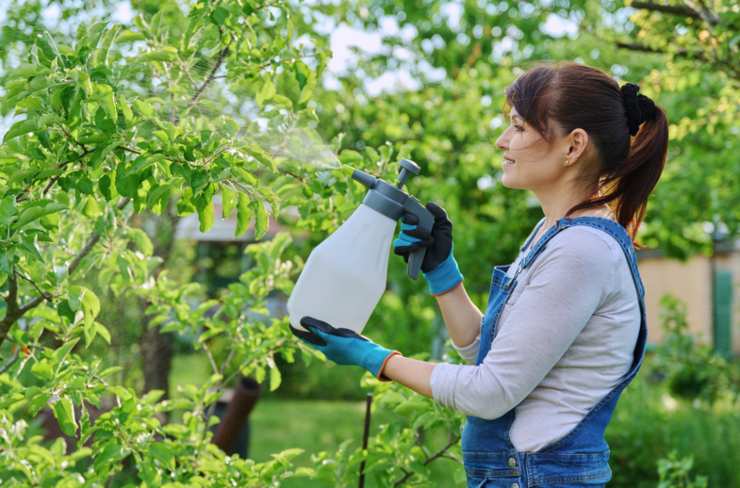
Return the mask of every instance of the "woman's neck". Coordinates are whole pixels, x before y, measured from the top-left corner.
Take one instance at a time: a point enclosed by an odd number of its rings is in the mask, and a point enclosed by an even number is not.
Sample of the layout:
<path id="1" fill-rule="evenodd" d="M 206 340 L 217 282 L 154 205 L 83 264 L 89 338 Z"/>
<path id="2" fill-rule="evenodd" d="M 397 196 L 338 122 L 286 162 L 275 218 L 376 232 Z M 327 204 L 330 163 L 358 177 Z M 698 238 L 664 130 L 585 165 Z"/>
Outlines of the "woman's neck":
<path id="1" fill-rule="evenodd" d="M 588 198 L 586 192 L 578 191 L 573 188 L 551 188 L 545 191 L 537 190 L 533 191 L 542 208 L 545 218 L 543 229 L 554 225 L 559 219 L 563 218 L 572 207 L 584 201 Z M 570 215 L 574 217 L 586 215 L 601 216 L 608 218 L 613 218 L 613 214 L 610 208 L 605 204 L 596 207 L 581 209 Z"/>

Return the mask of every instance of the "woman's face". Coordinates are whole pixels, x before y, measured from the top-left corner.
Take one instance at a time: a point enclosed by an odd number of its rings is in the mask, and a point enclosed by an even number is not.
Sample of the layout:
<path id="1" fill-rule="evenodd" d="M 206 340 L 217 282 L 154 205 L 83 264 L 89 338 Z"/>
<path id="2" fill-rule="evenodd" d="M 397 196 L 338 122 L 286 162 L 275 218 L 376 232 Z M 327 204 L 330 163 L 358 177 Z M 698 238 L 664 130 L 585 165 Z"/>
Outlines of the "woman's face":
<path id="1" fill-rule="evenodd" d="M 546 141 L 540 133 L 524 121 L 513 106 L 509 114 L 510 124 L 496 142 L 496 146 L 503 150 L 503 172 L 501 180 L 504 186 L 510 188 L 535 190 L 551 186 L 562 177 L 567 167 L 563 164 L 567 149 L 568 142 L 566 137 L 559 134 L 554 134 L 550 142 Z"/>

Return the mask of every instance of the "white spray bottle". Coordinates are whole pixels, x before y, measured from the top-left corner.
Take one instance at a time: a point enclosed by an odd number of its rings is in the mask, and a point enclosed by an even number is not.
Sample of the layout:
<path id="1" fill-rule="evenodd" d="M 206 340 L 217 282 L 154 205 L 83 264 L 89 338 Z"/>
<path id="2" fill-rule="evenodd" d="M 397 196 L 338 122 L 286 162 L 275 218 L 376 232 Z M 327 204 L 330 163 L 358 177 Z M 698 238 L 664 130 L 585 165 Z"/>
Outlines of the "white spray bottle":
<path id="1" fill-rule="evenodd" d="M 419 174 L 420 167 L 411 160 L 400 160 L 401 168 L 398 183 L 394 186 L 363 171 L 355 170 L 352 177 L 369 188 L 363 202 L 339 228 L 312 251 L 287 303 L 287 308 L 291 325 L 301 331 L 305 330 L 300 324 L 300 318 L 310 316 L 326 322 L 338 328 L 347 328 L 361 334 L 372 312 L 386 289 L 388 259 L 397 221 L 406 213 L 413 213 L 420 219 L 416 227 L 430 231 L 434 222 L 434 217 L 417 199 L 400 190 L 410 176 Z M 407 273 L 413 279 L 417 279 L 426 249 L 422 248 L 409 256 Z"/>

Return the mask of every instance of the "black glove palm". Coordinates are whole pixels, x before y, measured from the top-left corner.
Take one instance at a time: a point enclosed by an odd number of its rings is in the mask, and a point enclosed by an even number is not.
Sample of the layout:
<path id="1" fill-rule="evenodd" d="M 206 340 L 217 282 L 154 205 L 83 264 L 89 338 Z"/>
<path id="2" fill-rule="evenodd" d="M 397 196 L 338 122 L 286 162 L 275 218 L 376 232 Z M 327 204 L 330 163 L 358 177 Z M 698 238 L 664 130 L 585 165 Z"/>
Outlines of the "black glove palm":
<path id="1" fill-rule="evenodd" d="M 401 231 L 407 235 L 420 240 L 409 245 L 398 246 L 394 248 L 394 254 L 402 256 L 407 263 L 410 254 L 426 246 L 427 250 L 421 268 L 424 273 L 432 271 L 449 257 L 452 247 L 452 223 L 449 219 L 444 209 L 433 203 L 429 203 L 425 206 L 434 216 L 434 222 L 431 233 L 413 227 Z M 413 214 L 405 214 L 402 218 L 402 222 L 408 226 L 415 226 L 418 222 L 418 218 Z"/>

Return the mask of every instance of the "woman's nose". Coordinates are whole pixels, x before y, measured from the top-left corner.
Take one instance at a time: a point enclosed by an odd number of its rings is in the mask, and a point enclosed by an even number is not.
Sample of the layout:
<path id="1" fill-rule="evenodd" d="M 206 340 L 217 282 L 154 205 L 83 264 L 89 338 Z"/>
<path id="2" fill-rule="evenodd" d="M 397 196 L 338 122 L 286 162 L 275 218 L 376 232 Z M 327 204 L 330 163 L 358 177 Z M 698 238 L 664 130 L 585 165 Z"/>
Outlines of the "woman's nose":
<path id="1" fill-rule="evenodd" d="M 507 135 L 508 131 L 504 131 L 497 139 L 495 144 L 499 149 L 506 150 L 508 149 L 508 137 Z"/>

